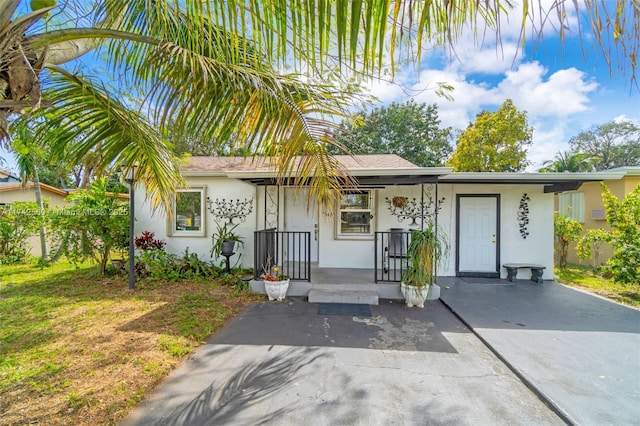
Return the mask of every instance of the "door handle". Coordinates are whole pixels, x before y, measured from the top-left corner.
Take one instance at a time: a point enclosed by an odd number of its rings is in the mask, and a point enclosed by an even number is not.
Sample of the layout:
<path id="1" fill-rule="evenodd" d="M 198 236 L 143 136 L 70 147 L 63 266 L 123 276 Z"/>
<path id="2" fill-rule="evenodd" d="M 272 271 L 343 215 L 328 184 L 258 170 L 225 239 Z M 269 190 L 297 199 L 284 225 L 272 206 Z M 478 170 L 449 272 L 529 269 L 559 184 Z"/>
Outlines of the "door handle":
<path id="1" fill-rule="evenodd" d="M 317 241 L 318 239 L 318 231 L 319 233 L 318 225 L 316 222 L 314 225 L 314 240 Z"/>

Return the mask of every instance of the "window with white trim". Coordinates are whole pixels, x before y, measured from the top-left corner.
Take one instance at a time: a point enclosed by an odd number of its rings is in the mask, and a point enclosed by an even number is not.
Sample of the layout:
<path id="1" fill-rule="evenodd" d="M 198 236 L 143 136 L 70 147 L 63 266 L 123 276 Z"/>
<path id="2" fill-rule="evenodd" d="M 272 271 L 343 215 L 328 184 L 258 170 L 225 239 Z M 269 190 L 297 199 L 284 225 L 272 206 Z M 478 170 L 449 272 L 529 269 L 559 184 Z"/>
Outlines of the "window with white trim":
<path id="1" fill-rule="evenodd" d="M 178 189 L 176 193 L 173 205 L 173 216 L 170 220 L 170 236 L 205 236 L 205 188 L 200 188 Z"/>
<path id="2" fill-rule="evenodd" d="M 338 207 L 337 221 L 336 226 L 338 238 L 348 238 L 369 237 L 373 235 L 373 228 L 372 224 L 374 203 L 373 200 L 373 191 L 355 191 L 353 192 L 348 192 L 343 195 Z"/>
<path id="3" fill-rule="evenodd" d="M 583 223 L 585 220 L 585 199 L 584 192 L 573 192 L 571 193 L 565 193 L 559 194 L 558 199 L 559 215 L 565 215 L 570 219 Z"/>

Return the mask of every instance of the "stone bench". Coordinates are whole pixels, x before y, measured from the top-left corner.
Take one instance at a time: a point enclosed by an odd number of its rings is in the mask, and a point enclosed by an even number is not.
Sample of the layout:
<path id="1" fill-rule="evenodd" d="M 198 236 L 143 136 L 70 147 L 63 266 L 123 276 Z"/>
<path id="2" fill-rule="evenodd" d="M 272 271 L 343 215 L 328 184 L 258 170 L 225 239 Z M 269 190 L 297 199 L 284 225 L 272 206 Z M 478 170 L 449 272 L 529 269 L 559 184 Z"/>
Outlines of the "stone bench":
<path id="1" fill-rule="evenodd" d="M 507 264 L 503 264 L 503 266 L 507 271 L 507 280 L 511 281 L 513 282 L 516 278 L 518 269 L 522 268 L 525 269 L 530 269 L 532 274 L 530 279 L 535 282 L 542 283 L 543 281 L 542 276 L 543 272 L 546 267 L 541 265 L 536 264 L 520 263 L 509 263 Z"/>

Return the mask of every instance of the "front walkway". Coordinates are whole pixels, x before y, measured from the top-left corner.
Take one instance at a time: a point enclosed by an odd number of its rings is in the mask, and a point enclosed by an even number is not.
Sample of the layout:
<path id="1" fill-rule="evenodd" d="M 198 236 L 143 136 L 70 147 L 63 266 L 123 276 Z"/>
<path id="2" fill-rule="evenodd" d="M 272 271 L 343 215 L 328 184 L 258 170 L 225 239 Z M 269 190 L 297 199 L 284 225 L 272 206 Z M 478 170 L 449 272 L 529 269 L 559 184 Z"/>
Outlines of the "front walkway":
<path id="1" fill-rule="evenodd" d="M 583 425 L 605 425 L 640 424 L 640 311 L 548 281 L 540 285 L 527 280 L 519 280 L 515 283 L 494 280 L 443 278 L 440 282 L 442 300 L 483 340 L 572 423 Z"/>
<path id="2" fill-rule="evenodd" d="M 318 315 L 318 306 L 298 297 L 282 302 L 264 302 L 253 305 L 231 321 L 166 380 L 123 424 L 130 425 L 332 425 L 507 425 L 528 424 L 561 425 L 562 421 L 530 391 L 439 301 L 430 301 L 424 310 L 407 308 L 398 302 L 384 301 L 378 306 L 371 306 L 372 317 Z"/>

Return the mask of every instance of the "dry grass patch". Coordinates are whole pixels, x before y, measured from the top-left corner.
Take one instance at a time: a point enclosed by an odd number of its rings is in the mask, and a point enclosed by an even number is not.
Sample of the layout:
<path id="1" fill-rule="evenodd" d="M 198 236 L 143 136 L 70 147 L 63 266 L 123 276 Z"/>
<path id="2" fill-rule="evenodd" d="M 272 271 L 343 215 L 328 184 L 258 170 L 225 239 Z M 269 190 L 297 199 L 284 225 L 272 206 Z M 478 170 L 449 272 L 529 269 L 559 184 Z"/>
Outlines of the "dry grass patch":
<path id="1" fill-rule="evenodd" d="M 72 424 L 76 425 L 117 424 L 135 404 L 208 336 L 224 325 L 225 321 L 258 297 L 222 284 L 218 280 L 174 282 L 138 283 L 136 290 L 128 290 L 125 278 L 97 278 L 89 265 L 78 269 L 66 264 L 60 264 L 44 269 L 31 265 L 4 267 L 0 271 L 0 391 L 0 424 Z"/>

